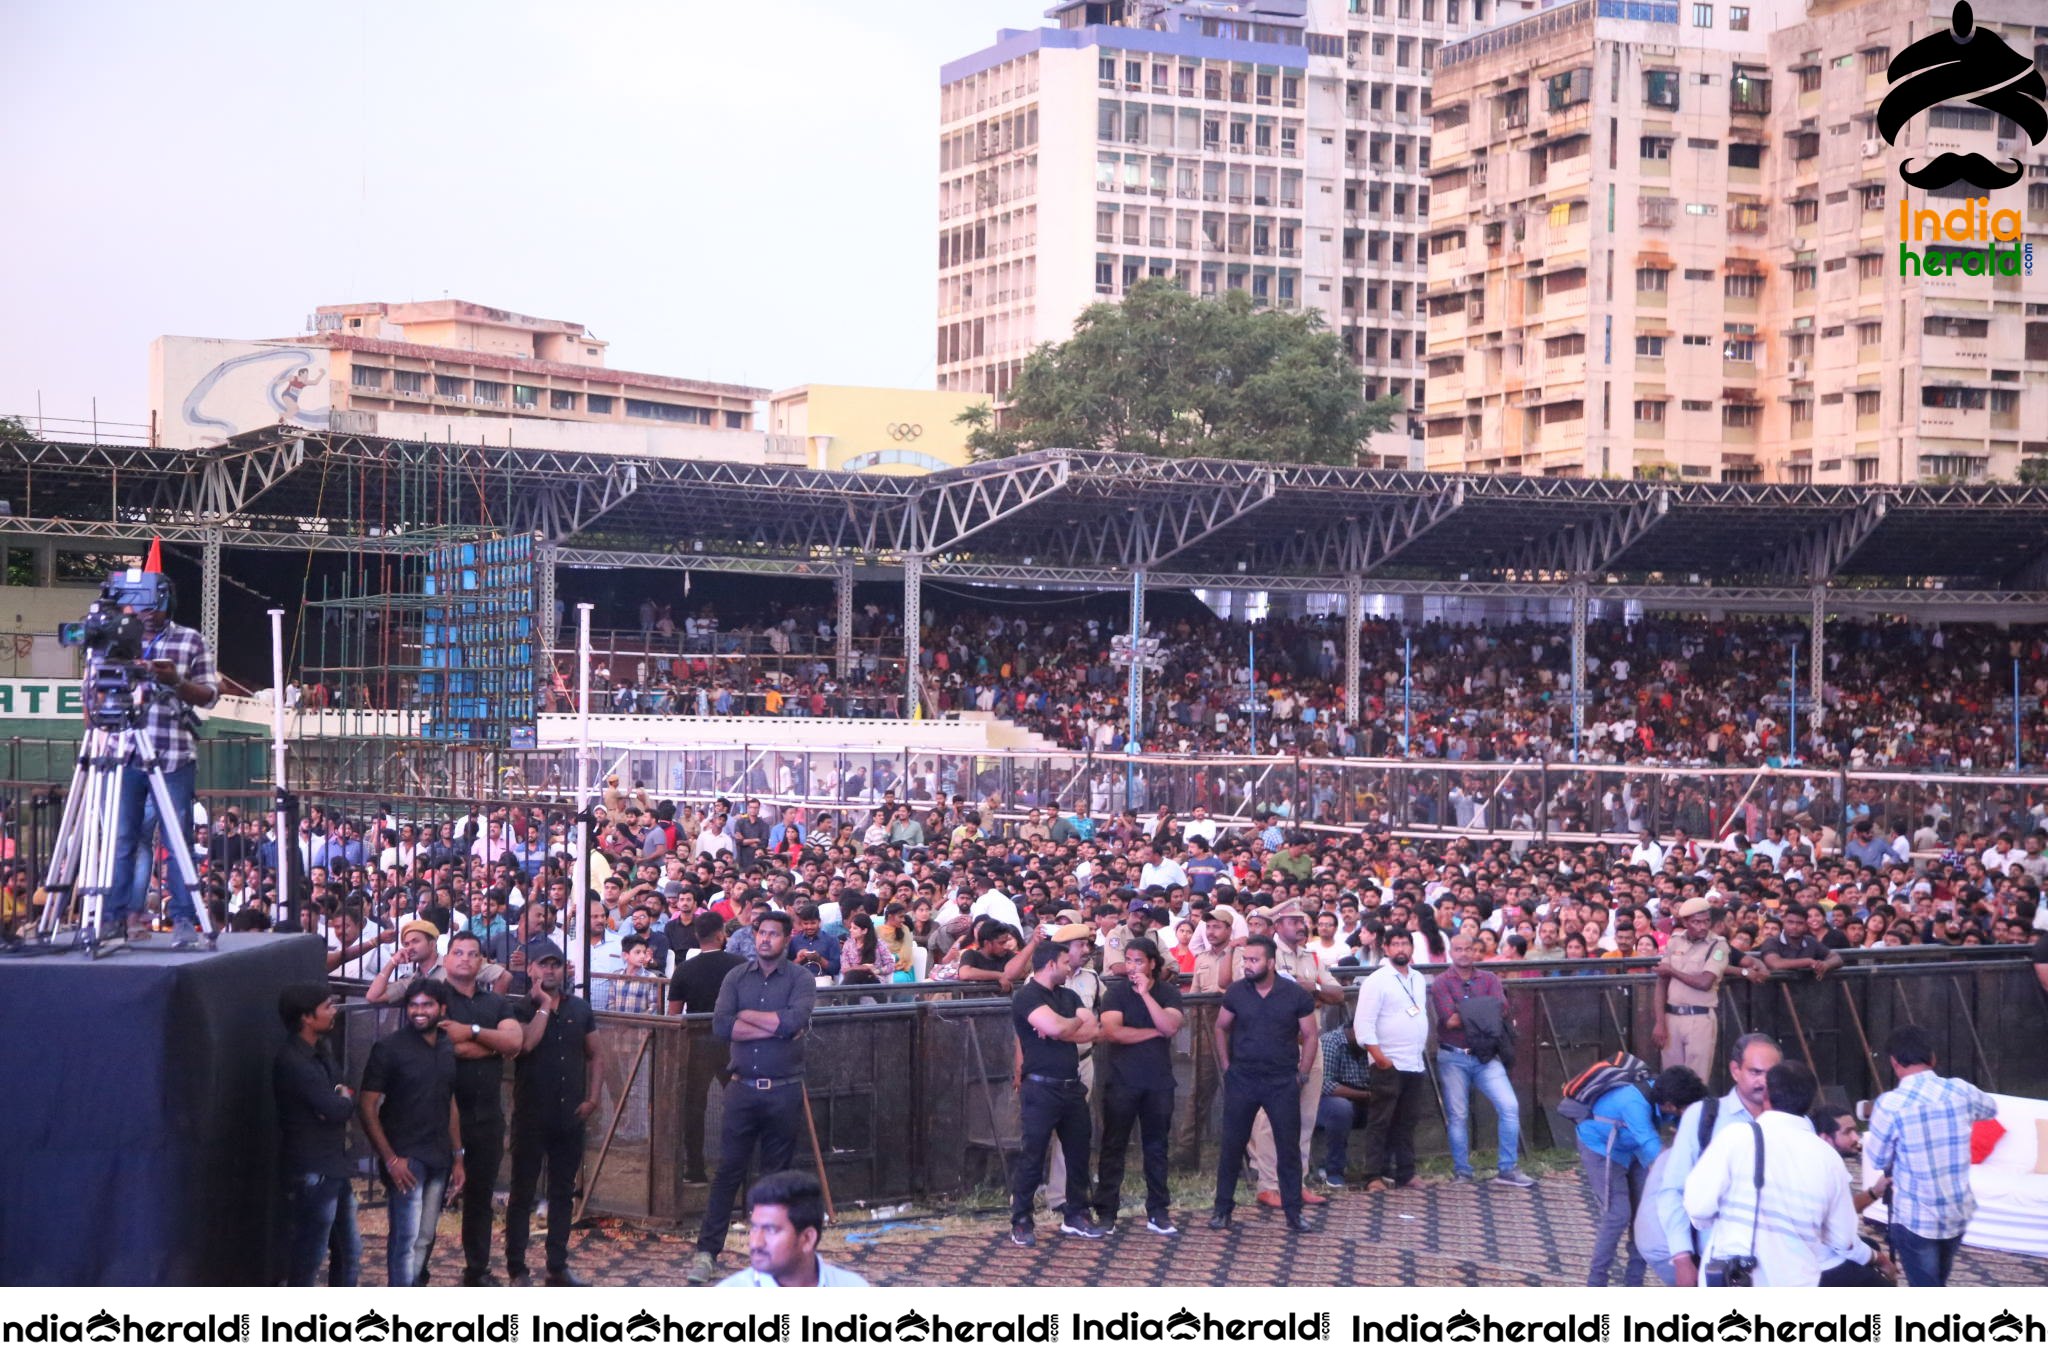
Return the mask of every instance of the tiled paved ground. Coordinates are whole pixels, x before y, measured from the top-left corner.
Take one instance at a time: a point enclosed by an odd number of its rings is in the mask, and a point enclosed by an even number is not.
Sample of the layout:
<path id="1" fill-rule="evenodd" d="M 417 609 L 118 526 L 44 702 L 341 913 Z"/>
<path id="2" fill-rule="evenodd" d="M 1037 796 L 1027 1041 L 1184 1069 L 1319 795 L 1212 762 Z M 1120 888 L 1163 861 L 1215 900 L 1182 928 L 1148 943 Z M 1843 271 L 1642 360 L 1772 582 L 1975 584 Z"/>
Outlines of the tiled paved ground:
<path id="1" fill-rule="evenodd" d="M 1308 1213 L 1313 1232 L 1298 1237 L 1287 1233 L 1278 1214 L 1241 1201 L 1232 1231 L 1209 1233 L 1204 1210 L 1185 1209 L 1179 1238 L 1159 1239 L 1128 1216 L 1115 1236 L 1095 1243 L 1052 1235 L 1051 1219 L 1041 1215 L 1039 1245 L 1028 1250 L 1010 1245 L 1004 1216 L 914 1219 L 899 1225 L 850 1224 L 827 1233 L 826 1255 L 882 1285 L 1002 1284 L 1051 1286 L 1400 1285 L 1566 1285 L 1580 1283 L 1591 1253 L 1591 1207 L 1587 1189 L 1574 1173 L 1545 1176 L 1533 1191 L 1427 1182 L 1383 1195 L 1349 1192 Z M 680 1285 L 693 1257 L 693 1233 L 612 1219 L 572 1234 L 572 1265 L 599 1284 Z M 2048 1260 L 1962 1249 L 1952 1282 L 1963 1286 L 2048 1286 Z M 433 1263 L 437 1284 L 455 1280 L 461 1266 L 457 1220 L 444 1217 Z M 365 1281 L 383 1281 L 383 1210 L 363 1211 Z M 721 1265 L 726 1273 L 744 1263 L 744 1237 L 734 1232 Z"/>

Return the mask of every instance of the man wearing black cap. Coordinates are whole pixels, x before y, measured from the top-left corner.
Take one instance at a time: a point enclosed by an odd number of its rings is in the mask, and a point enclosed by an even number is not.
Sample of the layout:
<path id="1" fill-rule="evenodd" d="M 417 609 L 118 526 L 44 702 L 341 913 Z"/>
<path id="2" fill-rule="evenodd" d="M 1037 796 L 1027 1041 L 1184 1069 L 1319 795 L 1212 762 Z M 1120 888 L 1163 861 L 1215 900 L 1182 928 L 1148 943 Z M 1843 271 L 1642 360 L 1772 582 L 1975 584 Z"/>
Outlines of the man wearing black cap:
<path id="1" fill-rule="evenodd" d="M 759 1174 L 771 1174 L 789 1167 L 803 1121 L 804 1036 L 808 1033 L 816 992 L 816 978 L 786 960 L 793 924 L 782 911 L 767 911 L 754 922 L 754 956 L 747 965 L 733 970 L 722 981 L 713 1014 L 713 1036 L 730 1043 L 733 1076 L 724 1093 L 720 1156 L 697 1239 L 697 1254 L 687 1280 L 693 1284 L 709 1283 L 715 1272 L 747 1164 L 759 1152 Z"/>
<path id="2" fill-rule="evenodd" d="M 588 1283 L 568 1270 L 568 1238 L 573 1215 L 575 1183 L 583 1158 L 585 1121 L 596 1108 L 601 1072 L 597 1065 L 596 1020 L 588 1002 L 566 990 L 562 950 L 546 938 L 532 947 L 528 967 L 533 983 L 522 1028 L 522 1052 L 515 1066 L 510 1191 L 505 1237 L 507 1267 L 515 1285 L 532 1283 L 525 1260 L 535 1196 L 543 1161 L 548 1169 L 547 1285 L 576 1286 Z"/>

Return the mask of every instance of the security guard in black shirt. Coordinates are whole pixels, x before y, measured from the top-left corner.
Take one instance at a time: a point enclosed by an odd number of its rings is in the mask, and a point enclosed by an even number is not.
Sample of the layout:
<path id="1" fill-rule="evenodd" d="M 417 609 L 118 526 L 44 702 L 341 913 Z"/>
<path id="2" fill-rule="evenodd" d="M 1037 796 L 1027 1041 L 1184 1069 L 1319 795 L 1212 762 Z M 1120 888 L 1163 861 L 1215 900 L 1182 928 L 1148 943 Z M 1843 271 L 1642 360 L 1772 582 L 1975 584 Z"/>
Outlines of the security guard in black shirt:
<path id="1" fill-rule="evenodd" d="M 490 1274 L 492 1200 L 505 1147 L 506 1129 L 502 1106 L 503 1059 L 521 1053 L 524 1033 L 510 1000 L 478 984 L 485 961 L 479 936 L 465 929 L 452 935 L 442 966 L 450 992 L 442 1031 L 454 1043 L 456 1062 L 454 1093 L 460 1121 L 467 1179 L 462 1205 L 463 1284 L 481 1286 L 497 1283 Z"/>
<path id="2" fill-rule="evenodd" d="M 1122 946 L 1123 974 L 1110 981 L 1100 1014 L 1100 1036 L 1114 1046 L 1104 1092 L 1104 1123 L 1096 1199 L 1097 1222 L 1113 1226 L 1118 1216 L 1127 1144 L 1134 1125 L 1141 1133 L 1149 1231 L 1162 1236 L 1177 1235 L 1170 1213 L 1168 1182 L 1168 1144 L 1173 1120 L 1175 1091 L 1171 1043 L 1185 1021 L 1176 980 L 1178 973 L 1167 969 L 1156 943 L 1149 937 L 1133 937 Z"/>
<path id="3" fill-rule="evenodd" d="M 1309 1231 L 1302 1214 L 1299 1138 L 1299 1094 L 1319 1049 L 1314 999 L 1305 988 L 1275 972 L 1277 948 L 1272 938 L 1255 934 L 1242 947 L 1243 976 L 1227 988 L 1214 1025 L 1216 1049 L 1225 1082 L 1218 1182 L 1209 1227 L 1217 1231 L 1229 1227 L 1242 1164 L 1257 1113 L 1263 1111 L 1272 1125 L 1281 1198 L 1288 1228 L 1296 1233 Z"/>
<path id="4" fill-rule="evenodd" d="M 548 1171 L 547 1285 L 578 1286 L 588 1283 L 568 1269 L 568 1244 L 576 1181 L 583 1157 L 586 1120 L 596 1108 L 601 1075 L 597 1062 L 595 1013 L 584 999 L 567 992 L 562 952 L 551 941 L 543 940 L 526 965 L 533 981 L 522 1027 L 522 1051 L 515 1068 L 511 1182 L 506 1231 L 506 1262 L 514 1284 L 532 1283 L 525 1259 L 537 1186 L 543 1161 Z"/>
<path id="5" fill-rule="evenodd" d="M 1045 939 L 1032 947 L 1032 975 L 1012 993 L 1012 1017 L 1021 1052 L 1019 1091 L 1021 1152 L 1012 1173 L 1012 1243 L 1026 1247 L 1035 1244 L 1032 1210 L 1052 1134 L 1057 1131 L 1067 1158 L 1065 1208 L 1060 1232 L 1093 1240 L 1105 1235 L 1088 1210 L 1088 1170 L 1092 1120 L 1079 1070 L 1079 1050 L 1098 1036 L 1095 1016 L 1066 985 L 1073 969 L 1067 943 Z"/>

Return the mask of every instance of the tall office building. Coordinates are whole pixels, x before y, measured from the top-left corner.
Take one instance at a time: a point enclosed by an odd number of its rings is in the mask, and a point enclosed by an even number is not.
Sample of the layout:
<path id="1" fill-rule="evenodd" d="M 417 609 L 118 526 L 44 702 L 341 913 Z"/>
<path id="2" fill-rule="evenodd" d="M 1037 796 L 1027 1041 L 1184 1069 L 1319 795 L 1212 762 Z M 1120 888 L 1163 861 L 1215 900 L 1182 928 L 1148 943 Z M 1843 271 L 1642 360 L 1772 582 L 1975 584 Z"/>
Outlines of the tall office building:
<path id="1" fill-rule="evenodd" d="M 1906 191 L 1898 166 L 1952 150 L 2027 161 L 2027 179 L 1993 198 L 2024 239 L 2001 249 L 2042 258 L 2048 232 L 2048 141 L 2034 148 L 2010 121 L 1958 99 L 1908 123 L 1892 148 L 1875 125 L 1892 55 L 1950 22 L 1948 0 L 1570 1 L 1450 44 L 1438 56 L 1433 114 L 1426 438 L 1428 468 L 1599 476 L 1844 483 L 2016 477 L 2021 460 L 2048 456 L 2048 285 L 2045 273 L 1924 276 L 1901 255 L 1900 198 L 1945 216 L 1978 190 Z M 1976 20 L 2048 66 L 2048 33 L 2037 0 L 1983 0 Z"/>
<path id="2" fill-rule="evenodd" d="M 1394 465 L 1419 464 L 1426 225 L 1429 217 L 1429 72 L 1441 45 L 1502 13 L 1504 0 L 1070 0 L 1047 11 L 1053 27 L 1002 31 L 993 45 L 942 69 L 937 367 L 939 388 L 1001 398 L 1036 345 L 1068 336 L 1077 314 L 1094 302 L 1116 299 L 1143 277 L 1171 277 L 1202 297 L 1240 289 L 1268 307 L 1319 310 L 1365 370 L 1366 396 L 1399 395 L 1415 420 L 1375 442 L 1374 455 Z"/>

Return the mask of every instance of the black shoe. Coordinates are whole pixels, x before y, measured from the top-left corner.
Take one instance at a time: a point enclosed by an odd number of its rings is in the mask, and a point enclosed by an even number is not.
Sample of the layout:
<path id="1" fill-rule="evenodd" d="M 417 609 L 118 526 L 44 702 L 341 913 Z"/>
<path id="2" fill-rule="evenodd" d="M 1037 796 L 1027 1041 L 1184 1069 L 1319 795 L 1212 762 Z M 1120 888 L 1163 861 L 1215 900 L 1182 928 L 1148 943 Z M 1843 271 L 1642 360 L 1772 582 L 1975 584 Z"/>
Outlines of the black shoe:
<path id="1" fill-rule="evenodd" d="M 1034 1225 L 1027 1223 L 1019 1223 L 1013 1225 L 1010 1235 L 1010 1239 L 1014 1245 L 1022 1247 L 1033 1247 L 1036 1243 L 1036 1237 Z"/>
<path id="2" fill-rule="evenodd" d="M 1062 1235 L 1078 1237 L 1091 1240 L 1100 1239 L 1106 1235 L 1106 1230 L 1095 1222 L 1087 1213 L 1065 1216 L 1060 1225 L 1060 1231 Z"/>
<path id="3" fill-rule="evenodd" d="M 1207 1225 L 1210 1230 L 1221 1231 L 1228 1230 L 1232 1222 L 1232 1211 L 1224 1210 L 1212 1212 Z"/>
<path id="4" fill-rule="evenodd" d="M 1299 1234 L 1306 1233 L 1311 1230 L 1302 1213 L 1298 1210 L 1287 1212 L 1285 1216 L 1285 1224 L 1289 1231 Z"/>
<path id="5" fill-rule="evenodd" d="M 684 1184 L 708 1184 L 710 1177 L 706 1171 L 686 1171 L 682 1178 Z"/>
<path id="6" fill-rule="evenodd" d="M 465 1287 L 499 1287 L 502 1282 L 494 1275 L 488 1271 L 473 1271 L 465 1269 L 462 1282 Z"/>
<path id="7" fill-rule="evenodd" d="M 553 1287 L 589 1287 L 592 1282 L 565 1268 L 558 1270 L 550 1269 L 545 1275 L 545 1285 Z"/>
<path id="8" fill-rule="evenodd" d="M 508 1267 L 508 1275 L 509 1283 L 515 1287 L 532 1287 L 533 1279 L 530 1273 L 524 1266 L 519 1267 Z"/>

